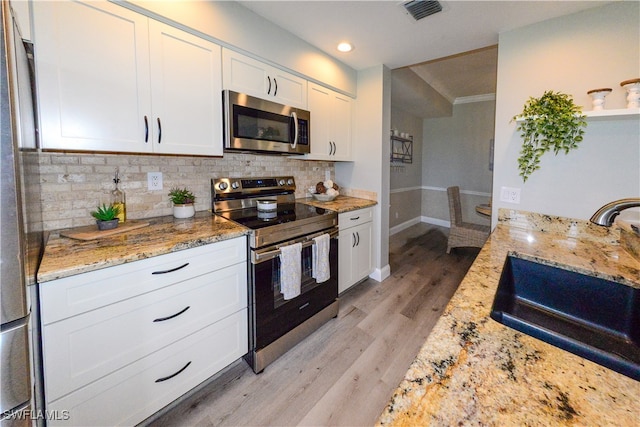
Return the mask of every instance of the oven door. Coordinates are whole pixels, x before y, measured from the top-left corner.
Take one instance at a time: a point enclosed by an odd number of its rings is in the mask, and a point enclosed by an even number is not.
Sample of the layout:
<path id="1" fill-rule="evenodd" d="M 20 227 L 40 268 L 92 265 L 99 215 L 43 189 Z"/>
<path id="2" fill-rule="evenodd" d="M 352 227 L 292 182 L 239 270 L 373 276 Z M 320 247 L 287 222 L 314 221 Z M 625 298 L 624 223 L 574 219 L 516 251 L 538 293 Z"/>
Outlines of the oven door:
<path id="1" fill-rule="evenodd" d="M 227 90 L 223 92 L 223 96 L 225 116 L 224 124 L 225 142 L 225 150 L 231 150 L 249 152 L 253 151 L 289 154 L 304 154 L 310 152 L 309 137 L 309 123 L 310 115 L 309 111 L 283 105 Z"/>
<path id="2" fill-rule="evenodd" d="M 329 258 L 330 262 L 330 280 L 318 284 L 312 277 L 312 236 L 303 243 L 301 258 L 301 269 L 302 273 L 301 294 L 291 300 L 285 300 L 280 290 L 280 266 L 279 251 L 276 246 L 253 251 L 251 265 L 252 296 L 251 300 L 252 306 L 252 328 L 250 348 L 256 350 L 263 348 L 320 311 L 336 300 L 338 293 L 338 253 L 337 230 L 334 230 L 331 234 Z"/>

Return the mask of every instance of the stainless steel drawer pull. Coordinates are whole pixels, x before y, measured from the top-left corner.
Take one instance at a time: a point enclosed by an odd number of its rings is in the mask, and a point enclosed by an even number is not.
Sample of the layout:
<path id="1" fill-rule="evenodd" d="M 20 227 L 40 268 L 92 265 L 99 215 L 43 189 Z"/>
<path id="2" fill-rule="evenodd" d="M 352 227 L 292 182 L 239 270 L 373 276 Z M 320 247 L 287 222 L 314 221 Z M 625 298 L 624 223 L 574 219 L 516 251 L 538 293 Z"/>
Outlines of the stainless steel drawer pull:
<path id="1" fill-rule="evenodd" d="M 170 379 L 178 375 L 184 371 L 192 362 L 190 360 L 185 366 L 178 371 L 171 375 L 155 380 L 156 383 L 162 382 Z"/>
<path id="2" fill-rule="evenodd" d="M 165 317 L 154 319 L 153 322 L 160 322 L 164 321 L 169 320 L 178 316 L 186 312 L 190 307 L 189 305 L 182 310 L 172 315 Z"/>
<path id="3" fill-rule="evenodd" d="M 305 308 L 311 304 L 308 302 L 299 307 L 299 310 L 301 310 Z"/>
<path id="4" fill-rule="evenodd" d="M 167 270 L 161 271 L 152 272 L 151 274 L 155 275 L 158 274 L 164 274 L 174 272 L 183 268 L 189 265 L 189 263 L 185 263 L 185 264 L 175 268 Z"/>
<path id="5" fill-rule="evenodd" d="M 356 217 L 351 217 L 350 220 L 357 220 L 361 218 L 358 216 Z"/>

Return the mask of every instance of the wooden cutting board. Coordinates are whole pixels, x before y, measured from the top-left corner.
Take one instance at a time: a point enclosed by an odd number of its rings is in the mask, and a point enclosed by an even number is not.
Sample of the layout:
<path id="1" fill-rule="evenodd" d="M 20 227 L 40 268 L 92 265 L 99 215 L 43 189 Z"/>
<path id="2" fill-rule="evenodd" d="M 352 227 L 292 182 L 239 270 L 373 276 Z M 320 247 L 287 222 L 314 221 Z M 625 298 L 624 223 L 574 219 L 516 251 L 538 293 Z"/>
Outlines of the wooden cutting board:
<path id="1" fill-rule="evenodd" d="M 148 226 L 150 222 L 128 221 L 114 229 L 99 231 L 96 225 L 85 226 L 59 232 L 61 236 L 67 237 L 79 240 L 92 240 L 126 232 Z"/>

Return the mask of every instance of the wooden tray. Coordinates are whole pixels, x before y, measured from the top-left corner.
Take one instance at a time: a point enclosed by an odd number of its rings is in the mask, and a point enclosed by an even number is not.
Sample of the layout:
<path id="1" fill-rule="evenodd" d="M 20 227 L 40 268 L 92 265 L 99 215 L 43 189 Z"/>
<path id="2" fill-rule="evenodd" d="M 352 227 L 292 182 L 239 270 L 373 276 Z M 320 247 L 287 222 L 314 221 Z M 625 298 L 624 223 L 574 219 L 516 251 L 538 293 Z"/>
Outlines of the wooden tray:
<path id="1" fill-rule="evenodd" d="M 128 221 L 114 229 L 99 231 L 96 225 L 85 226 L 59 232 L 61 236 L 67 237 L 79 240 L 92 240 L 126 232 L 148 226 L 149 222 Z"/>

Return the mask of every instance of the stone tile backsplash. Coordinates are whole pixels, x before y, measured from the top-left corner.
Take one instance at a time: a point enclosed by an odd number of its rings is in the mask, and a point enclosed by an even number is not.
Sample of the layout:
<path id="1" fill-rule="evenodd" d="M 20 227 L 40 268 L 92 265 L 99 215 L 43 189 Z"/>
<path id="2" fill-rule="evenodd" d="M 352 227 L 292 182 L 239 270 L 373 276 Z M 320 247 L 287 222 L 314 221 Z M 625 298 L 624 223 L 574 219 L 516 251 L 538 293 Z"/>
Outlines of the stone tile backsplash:
<path id="1" fill-rule="evenodd" d="M 325 179 L 326 170 L 330 170 L 331 178 L 335 177 L 334 162 L 296 160 L 289 157 L 246 154 L 225 154 L 224 158 L 84 153 L 42 153 L 39 158 L 39 166 L 42 194 L 43 226 L 45 230 L 50 230 L 87 225 L 95 223 L 90 213 L 100 202 L 109 202 L 109 193 L 114 187 L 113 178 L 117 167 L 121 178 L 120 187 L 126 193 L 127 219 L 142 219 L 173 214 L 167 194 L 172 187 L 189 187 L 196 196 L 196 211 L 211 210 L 211 178 L 225 177 L 294 175 L 297 187 L 296 197 L 306 197 L 306 189 Z M 147 172 L 162 172 L 163 191 L 148 191 L 147 186 Z"/>

